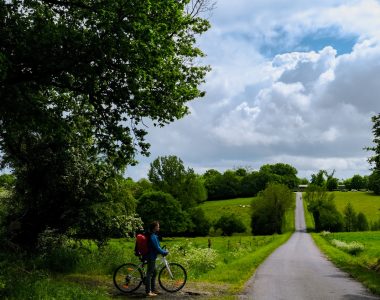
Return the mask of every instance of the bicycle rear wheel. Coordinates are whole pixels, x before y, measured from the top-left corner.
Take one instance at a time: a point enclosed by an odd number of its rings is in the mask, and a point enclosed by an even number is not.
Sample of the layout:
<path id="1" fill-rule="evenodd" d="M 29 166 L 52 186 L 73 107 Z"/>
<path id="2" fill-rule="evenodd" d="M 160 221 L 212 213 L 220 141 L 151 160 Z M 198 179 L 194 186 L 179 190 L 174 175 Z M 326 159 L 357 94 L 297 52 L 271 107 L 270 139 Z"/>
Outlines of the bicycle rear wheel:
<path id="1" fill-rule="evenodd" d="M 158 278 L 160 286 L 166 291 L 169 292 L 176 292 L 180 290 L 185 286 L 187 278 L 187 274 L 185 268 L 180 265 L 181 264 L 173 263 L 168 263 L 171 273 L 171 275 L 169 271 L 165 266 L 160 270 Z"/>
<path id="2" fill-rule="evenodd" d="M 127 263 L 118 267 L 115 271 L 113 276 L 113 280 L 115 287 L 119 290 L 124 293 L 130 293 L 138 289 L 141 285 L 143 281 L 143 275 L 141 269 L 136 265 L 131 263 Z"/>

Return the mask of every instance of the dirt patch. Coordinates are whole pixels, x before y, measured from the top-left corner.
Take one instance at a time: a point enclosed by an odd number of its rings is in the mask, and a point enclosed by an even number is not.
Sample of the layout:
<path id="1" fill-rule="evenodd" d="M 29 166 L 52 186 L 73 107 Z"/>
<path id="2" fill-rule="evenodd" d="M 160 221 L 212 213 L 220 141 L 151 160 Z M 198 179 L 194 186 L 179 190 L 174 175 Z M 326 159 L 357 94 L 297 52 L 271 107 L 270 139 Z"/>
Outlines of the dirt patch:
<path id="1" fill-rule="evenodd" d="M 224 284 L 219 284 L 203 282 L 187 282 L 185 287 L 181 291 L 174 293 L 169 293 L 163 290 L 158 287 L 160 294 L 153 299 L 205 299 L 209 300 L 216 299 L 235 299 L 235 295 L 228 291 L 229 286 Z M 112 282 L 112 278 L 105 276 L 99 276 L 81 275 L 71 275 L 65 276 L 65 280 L 73 282 L 91 288 L 99 288 L 106 291 L 111 298 L 122 299 L 137 299 L 146 298 L 144 288 L 142 285 L 137 291 L 130 294 L 122 293 L 115 288 Z"/>

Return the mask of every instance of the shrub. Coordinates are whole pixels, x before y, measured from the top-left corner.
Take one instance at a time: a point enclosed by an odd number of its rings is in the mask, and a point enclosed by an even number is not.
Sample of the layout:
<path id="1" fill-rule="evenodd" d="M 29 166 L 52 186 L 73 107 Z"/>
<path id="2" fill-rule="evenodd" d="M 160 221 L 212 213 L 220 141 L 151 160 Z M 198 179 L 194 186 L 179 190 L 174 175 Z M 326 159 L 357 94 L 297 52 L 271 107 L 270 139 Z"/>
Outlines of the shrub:
<path id="1" fill-rule="evenodd" d="M 192 236 L 207 236 L 211 227 L 211 222 L 206 216 L 204 212 L 201 208 L 193 208 L 188 211 L 192 222 L 192 225 L 189 231 Z"/>
<path id="2" fill-rule="evenodd" d="M 368 221 L 365 215 L 361 212 L 357 214 L 357 224 L 356 226 L 358 231 L 365 231 L 369 230 L 369 226 Z"/>
<path id="3" fill-rule="evenodd" d="M 246 228 L 240 218 L 239 218 L 234 214 L 223 214 L 219 219 L 214 225 L 215 230 L 220 229 L 222 230 L 222 235 L 226 235 L 229 236 L 236 232 L 237 233 L 241 233 L 246 231 Z"/>
<path id="4" fill-rule="evenodd" d="M 364 245 L 358 242 L 354 241 L 350 243 L 346 243 L 346 242 L 334 239 L 332 241 L 331 239 L 331 244 L 339 249 L 348 253 L 352 255 L 355 255 L 363 251 L 364 249 Z"/>
<path id="5" fill-rule="evenodd" d="M 177 261 L 190 271 L 191 269 L 191 274 L 194 274 L 196 276 L 209 271 L 215 268 L 219 256 L 216 250 L 209 248 L 195 248 L 191 242 L 184 246 L 176 245 L 172 246 L 169 250 L 171 255 L 175 256 L 175 260 Z"/>

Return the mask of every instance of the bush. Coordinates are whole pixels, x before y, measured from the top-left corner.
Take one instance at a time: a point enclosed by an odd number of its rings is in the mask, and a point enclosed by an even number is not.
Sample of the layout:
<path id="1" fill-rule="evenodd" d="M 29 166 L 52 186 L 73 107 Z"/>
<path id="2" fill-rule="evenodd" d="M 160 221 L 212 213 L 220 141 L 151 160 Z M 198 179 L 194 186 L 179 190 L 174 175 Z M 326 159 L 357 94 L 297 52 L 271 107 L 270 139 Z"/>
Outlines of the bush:
<path id="1" fill-rule="evenodd" d="M 192 225 L 189 231 L 192 236 L 207 236 L 211 227 L 211 222 L 206 216 L 204 212 L 201 208 L 193 208 L 188 211 L 189 214 L 192 222 Z"/>
<path id="2" fill-rule="evenodd" d="M 359 213 L 358 213 L 356 221 L 357 221 L 357 223 L 356 227 L 358 231 L 368 231 L 369 229 L 369 225 L 366 216 L 361 212 Z"/>
<path id="3" fill-rule="evenodd" d="M 215 249 L 207 248 L 196 248 L 189 242 L 186 246 L 181 246 L 175 245 L 169 249 L 171 255 L 175 256 L 175 260 L 177 261 L 190 271 L 191 269 L 191 274 L 197 276 L 203 273 L 210 271 L 210 269 L 214 269 L 218 260 L 218 255 Z"/>
<path id="4" fill-rule="evenodd" d="M 246 231 L 246 228 L 240 218 L 239 218 L 234 214 L 225 214 L 220 217 L 220 218 L 214 225 L 215 230 L 220 229 L 222 230 L 222 235 L 225 235 L 230 236 L 234 233 L 242 233 Z"/>
<path id="5" fill-rule="evenodd" d="M 354 241 L 350 243 L 346 243 L 346 242 L 334 239 L 329 242 L 334 246 L 341 250 L 342 250 L 352 255 L 355 255 L 363 251 L 364 249 L 364 245 L 358 242 Z"/>

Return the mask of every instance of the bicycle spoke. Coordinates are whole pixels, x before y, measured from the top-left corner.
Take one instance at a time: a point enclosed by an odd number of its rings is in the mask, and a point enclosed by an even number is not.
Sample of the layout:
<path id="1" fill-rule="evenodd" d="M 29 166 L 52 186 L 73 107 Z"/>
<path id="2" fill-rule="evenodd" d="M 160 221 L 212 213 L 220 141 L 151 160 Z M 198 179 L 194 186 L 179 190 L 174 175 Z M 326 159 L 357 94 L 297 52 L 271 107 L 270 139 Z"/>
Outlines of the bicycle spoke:
<path id="1" fill-rule="evenodd" d="M 185 284 L 187 279 L 187 275 L 185 270 L 181 265 L 174 263 L 170 263 L 169 265 L 170 269 L 170 273 L 169 271 L 166 267 L 162 268 L 159 274 L 159 283 L 161 287 L 165 290 L 169 292 L 174 292 L 178 291 L 183 288 Z"/>
<path id="2" fill-rule="evenodd" d="M 136 290 L 141 286 L 142 282 L 142 273 L 140 269 L 136 265 L 129 263 L 128 263 L 121 266 L 116 269 L 113 277 L 114 285 L 121 291 L 125 293 L 129 293 L 134 291 Z"/>

